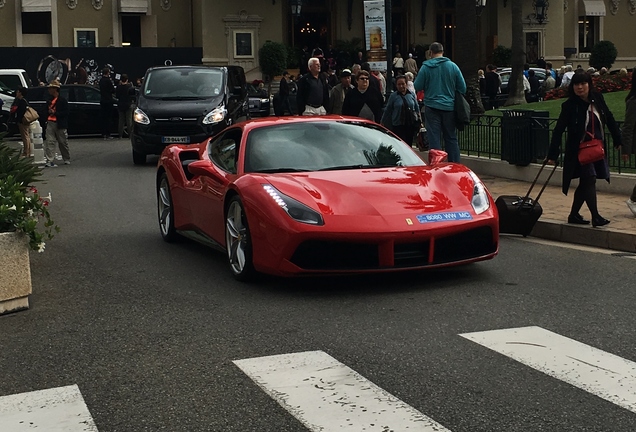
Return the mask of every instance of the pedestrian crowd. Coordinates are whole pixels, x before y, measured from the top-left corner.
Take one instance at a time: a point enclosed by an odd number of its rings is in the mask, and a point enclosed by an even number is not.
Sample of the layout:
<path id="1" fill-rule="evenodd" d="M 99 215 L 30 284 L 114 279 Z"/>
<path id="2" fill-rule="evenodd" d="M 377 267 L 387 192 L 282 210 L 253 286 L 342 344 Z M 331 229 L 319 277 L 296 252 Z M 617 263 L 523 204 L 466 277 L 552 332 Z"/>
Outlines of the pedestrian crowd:
<path id="1" fill-rule="evenodd" d="M 43 146 L 45 167 L 57 167 L 57 161 L 61 160 L 66 166 L 71 164 L 70 148 L 68 142 L 69 102 L 61 93 L 62 84 L 59 79 L 55 77 L 49 84 L 40 83 L 41 86 L 46 86 L 48 92 L 46 117 L 42 118 L 29 106 L 28 97 L 29 88 L 21 87 L 16 90 L 15 98 L 10 110 L 10 122 L 17 125 L 23 145 L 21 156 L 26 157 L 33 157 L 33 148 L 31 140 L 31 124 L 37 119 L 46 129 L 46 140 Z M 124 138 L 132 128 L 132 120 L 135 97 L 138 89 L 142 84 L 142 79 L 138 79 L 134 87 L 125 73 L 117 77 L 116 85 L 111 76 L 110 68 L 104 68 L 98 86 L 100 93 L 100 109 L 101 133 L 104 140 L 111 140 L 112 115 L 115 103 L 117 103 L 118 119 L 118 138 Z"/>

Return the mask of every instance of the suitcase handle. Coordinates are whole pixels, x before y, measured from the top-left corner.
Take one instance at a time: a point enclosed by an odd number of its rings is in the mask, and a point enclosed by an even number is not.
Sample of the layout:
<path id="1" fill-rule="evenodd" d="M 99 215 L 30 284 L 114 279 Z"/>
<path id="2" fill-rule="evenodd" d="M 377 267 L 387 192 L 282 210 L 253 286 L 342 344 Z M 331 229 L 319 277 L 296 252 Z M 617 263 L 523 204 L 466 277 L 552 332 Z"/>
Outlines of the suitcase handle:
<path id="1" fill-rule="evenodd" d="M 536 176 L 524 198 L 522 199 L 522 203 L 529 201 L 529 196 L 538 180 L 540 175 L 547 164 L 547 158 L 543 163 Z M 544 191 L 548 184 L 557 167 L 556 163 L 542 187 L 536 199 L 532 201 L 531 209 L 533 208 L 539 200 Z"/>

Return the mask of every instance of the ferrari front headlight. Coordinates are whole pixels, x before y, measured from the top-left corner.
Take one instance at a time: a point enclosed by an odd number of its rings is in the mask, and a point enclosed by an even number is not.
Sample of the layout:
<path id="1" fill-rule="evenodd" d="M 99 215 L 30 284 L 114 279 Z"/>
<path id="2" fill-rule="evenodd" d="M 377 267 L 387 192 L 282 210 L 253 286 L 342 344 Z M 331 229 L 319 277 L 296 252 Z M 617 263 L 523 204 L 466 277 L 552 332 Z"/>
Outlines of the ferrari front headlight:
<path id="1" fill-rule="evenodd" d="M 474 182 L 473 193 L 471 203 L 476 214 L 480 214 L 486 211 L 490 208 L 490 200 L 486 191 L 485 187 L 477 175 L 470 171 L 470 174 Z"/>
<path id="2" fill-rule="evenodd" d="M 324 221 L 321 214 L 298 201 L 282 193 L 269 184 L 264 184 L 263 187 L 267 193 L 290 217 L 299 222 L 314 225 L 324 225 Z"/>
<path id="3" fill-rule="evenodd" d="M 227 111 L 223 105 L 219 105 L 219 106 L 211 111 L 205 116 L 203 120 L 203 124 L 215 124 L 223 121 L 227 113 Z"/>

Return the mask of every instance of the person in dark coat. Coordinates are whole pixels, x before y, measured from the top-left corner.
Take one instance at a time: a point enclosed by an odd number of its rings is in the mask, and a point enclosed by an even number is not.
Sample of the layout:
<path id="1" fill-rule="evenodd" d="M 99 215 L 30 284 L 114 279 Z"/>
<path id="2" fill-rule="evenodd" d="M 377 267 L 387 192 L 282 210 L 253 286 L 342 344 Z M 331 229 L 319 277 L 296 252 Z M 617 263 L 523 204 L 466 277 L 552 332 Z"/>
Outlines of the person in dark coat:
<path id="1" fill-rule="evenodd" d="M 129 136 L 132 129 L 133 101 L 135 94 L 135 90 L 131 83 L 129 82 L 127 74 L 122 74 L 120 82 L 115 91 L 115 93 L 117 100 L 119 119 L 118 126 L 119 138 L 124 138 L 124 126 L 126 126 Z"/>
<path id="2" fill-rule="evenodd" d="M 539 93 L 541 85 L 539 80 L 536 76 L 534 70 L 529 70 L 528 75 L 528 81 L 530 85 L 530 92 L 526 94 L 526 101 L 530 103 L 531 102 L 539 102 Z"/>
<path id="3" fill-rule="evenodd" d="M 30 157 L 31 153 L 30 125 L 23 122 L 24 116 L 28 107 L 28 103 L 26 97 L 28 89 L 24 87 L 21 87 L 17 89 L 15 98 L 10 108 L 10 119 L 17 124 L 23 144 L 23 150 L 21 155 L 24 157 Z"/>
<path id="4" fill-rule="evenodd" d="M 325 74 L 321 73 L 320 59 L 313 57 L 308 60 L 309 72 L 301 77 L 298 82 L 297 103 L 299 115 L 326 115 L 329 101 L 329 86 L 327 82 Z"/>
<path id="5" fill-rule="evenodd" d="M 625 117 L 622 129 L 622 138 L 623 142 L 622 153 L 622 158 L 625 163 L 629 162 L 632 154 L 636 153 L 636 73 L 632 71 L 631 89 L 625 99 L 626 106 Z M 628 208 L 636 217 L 636 186 L 635 186 L 630 197 L 627 201 Z"/>
<path id="6" fill-rule="evenodd" d="M 595 138 L 603 139 L 603 130 L 606 125 L 612 136 L 616 148 L 621 147 L 621 134 L 613 115 L 605 102 L 601 93 L 594 92 L 591 76 L 584 72 L 574 74 L 568 87 L 569 97 L 562 105 L 562 109 L 552 135 L 551 142 L 546 160 L 548 164 L 555 164 L 559 156 L 563 133 L 567 130 L 567 139 L 564 150 L 562 192 L 567 195 L 572 178 L 579 178 L 579 183 L 575 191 L 568 223 L 577 224 L 589 224 L 590 222 L 582 217 L 579 212 L 585 202 L 592 216 L 592 225 L 595 227 L 607 225 L 610 221 L 602 217 L 598 212 L 596 190 L 596 178 L 609 180 L 610 175 L 607 157 L 609 151 L 605 143 L 605 158 L 597 162 L 581 165 L 578 159 L 579 146 L 582 141 L 588 139 L 588 133 L 594 131 Z"/>
<path id="7" fill-rule="evenodd" d="M 55 160 L 55 148 L 57 144 L 65 164 L 70 164 L 70 154 L 67 136 L 68 121 L 69 115 L 69 107 L 68 102 L 60 93 L 61 84 L 59 80 L 55 78 L 48 86 L 49 94 L 51 98 L 48 102 L 48 112 L 46 134 L 45 157 L 47 161 L 45 167 L 56 167 Z"/>
<path id="8" fill-rule="evenodd" d="M 110 129 L 111 122 L 114 103 L 113 95 L 115 91 L 114 85 L 110 77 L 110 68 L 104 68 L 102 72 L 102 77 L 99 82 L 100 96 L 101 119 L 102 125 L 102 135 L 104 139 L 112 139 Z"/>
<path id="9" fill-rule="evenodd" d="M 284 71 L 279 85 L 278 115 L 284 115 L 286 109 L 289 113 L 289 116 L 293 114 L 289 99 L 290 91 L 290 86 L 288 82 L 290 75 L 288 71 Z"/>
<path id="10" fill-rule="evenodd" d="M 488 69 L 484 76 L 485 84 L 485 94 L 488 99 L 488 109 L 493 109 L 498 108 L 498 104 L 496 100 L 497 95 L 501 93 L 501 79 L 500 75 L 496 71 L 496 65 L 488 64 L 486 69 Z"/>
<path id="11" fill-rule="evenodd" d="M 362 70 L 358 72 L 357 79 L 358 86 L 347 93 L 344 100 L 342 110 L 343 115 L 359 117 L 371 120 L 380 123 L 382 115 L 382 108 L 383 100 L 382 96 L 377 89 L 371 87 L 369 83 L 371 78 L 367 71 Z"/>

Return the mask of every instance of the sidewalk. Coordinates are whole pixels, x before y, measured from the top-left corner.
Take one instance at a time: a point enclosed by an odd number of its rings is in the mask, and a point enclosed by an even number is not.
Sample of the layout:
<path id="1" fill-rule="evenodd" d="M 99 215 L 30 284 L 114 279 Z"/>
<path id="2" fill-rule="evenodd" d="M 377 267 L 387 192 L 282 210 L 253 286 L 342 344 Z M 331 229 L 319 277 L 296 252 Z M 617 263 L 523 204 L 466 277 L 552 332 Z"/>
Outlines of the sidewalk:
<path id="1" fill-rule="evenodd" d="M 607 226 L 594 228 L 589 225 L 573 225 L 566 222 L 569 214 L 576 182 L 566 197 L 559 186 L 548 185 L 539 201 L 544 212 L 530 235 L 536 237 L 565 242 L 629 252 L 636 252 L 636 219 L 624 202 L 630 195 L 622 195 L 605 192 L 597 192 L 598 206 L 600 214 L 611 221 Z M 479 175 L 495 200 L 499 195 L 525 195 L 531 183 L 523 181 L 483 175 Z M 585 203 L 580 213 L 588 221 L 591 217 Z M 536 197 L 541 187 L 540 183 L 533 190 L 531 197 Z M 556 172 L 555 176 L 560 176 L 560 172 Z"/>

